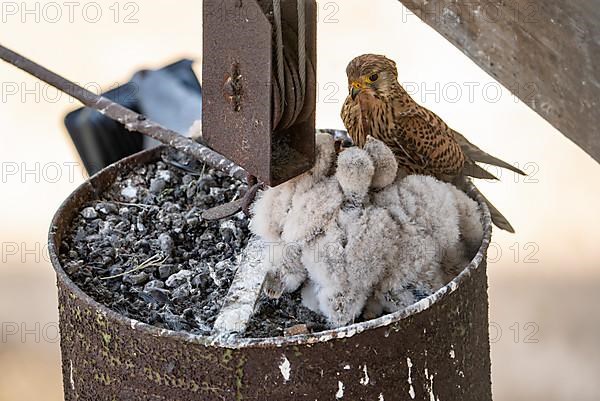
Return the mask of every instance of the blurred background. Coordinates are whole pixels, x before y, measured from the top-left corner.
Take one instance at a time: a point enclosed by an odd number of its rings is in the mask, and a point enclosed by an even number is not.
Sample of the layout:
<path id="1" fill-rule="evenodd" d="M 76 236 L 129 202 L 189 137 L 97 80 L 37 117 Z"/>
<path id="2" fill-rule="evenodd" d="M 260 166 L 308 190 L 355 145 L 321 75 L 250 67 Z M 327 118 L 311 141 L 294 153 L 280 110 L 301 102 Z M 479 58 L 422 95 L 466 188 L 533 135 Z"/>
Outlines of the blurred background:
<path id="1" fill-rule="evenodd" d="M 510 90 L 530 93 L 536 89 L 521 83 L 509 89 L 502 86 L 395 0 L 320 0 L 319 5 L 319 49 L 317 125 L 322 128 L 343 128 L 338 112 L 346 95 L 345 66 L 352 57 L 367 52 L 383 53 L 398 62 L 400 79 L 417 101 L 429 107 L 480 147 L 528 171 L 527 179 L 502 171 L 502 183 L 480 182 L 480 188 L 512 222 L 518 234 L 495 232 L 489 258 L 493 389 L 495 401 L 552 401 L 565 400 L 591 401 L 600 399 L 600 248 L 598 242 L 600 166 L 513 95 Z M 71 99 L 9 65 L 0 62 L 0 315 L 0 401 L 62 400 L 55 278 L 47 254 L 46 240 L 50 219 L 62 201 L 85 179 L 85 171 L 63 126 L 63 115 L 80 106 Z M 198 74 L 202 57 L 202 2 L 192 0 L 119 2 L 111 1 L 56 3 L 28 1 L 1 1 L 1 42 L 98 93 L 126 83 L 135 71 L 145 68 L 158 68 L 186 56 L 195 60 Z"/>

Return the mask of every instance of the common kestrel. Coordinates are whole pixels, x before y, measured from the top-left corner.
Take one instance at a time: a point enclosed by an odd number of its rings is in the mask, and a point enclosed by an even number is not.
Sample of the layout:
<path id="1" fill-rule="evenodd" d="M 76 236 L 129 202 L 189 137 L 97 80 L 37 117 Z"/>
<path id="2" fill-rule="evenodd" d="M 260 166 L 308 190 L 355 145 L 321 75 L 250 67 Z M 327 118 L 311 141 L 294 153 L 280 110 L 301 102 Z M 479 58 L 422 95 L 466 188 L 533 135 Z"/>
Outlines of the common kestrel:
<path id="1" fill-rule="evenodd" d="M 342 109 L 341 115 L 349 134 L 356 146 L 364 147 L 368 134 L 380 140 L 393 150 L 399 165 L 406 174 L 417 174 L 433 176 L 443 181 L 449 182 L 466 191 L 469 177 L 491 179 L 498 179 L 476 163 L 480 162 L 497 166 L 525 175 L 521 170 L 483 151 L 471 143 L 463 136 L 452 129 L 436 114 L 415 102 L 398 81 L 398 74 L 395 62 L 381 55 L 365 54 L 353 59 L 347 67 L 349 94 Z M 503 230 L 514 232 L 513 228 L 506 218 L 492 205 L 490 201 L 483 197 L 489 207 L 494 224 Z"/>

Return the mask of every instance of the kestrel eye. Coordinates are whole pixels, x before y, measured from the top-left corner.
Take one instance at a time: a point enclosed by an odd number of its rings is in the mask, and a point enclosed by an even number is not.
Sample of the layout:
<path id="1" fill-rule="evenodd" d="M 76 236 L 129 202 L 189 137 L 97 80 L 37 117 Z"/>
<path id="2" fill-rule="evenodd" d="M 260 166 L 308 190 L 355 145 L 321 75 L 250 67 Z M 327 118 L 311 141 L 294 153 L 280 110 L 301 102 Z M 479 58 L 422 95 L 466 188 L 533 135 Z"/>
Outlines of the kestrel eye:
<path id="1" fill-rule="evenodd" d="M 373 82 L 377 81 L 379 77 L 378 74 L 374 74 L 370 76 L 369 79 L 372 83 Z"/>

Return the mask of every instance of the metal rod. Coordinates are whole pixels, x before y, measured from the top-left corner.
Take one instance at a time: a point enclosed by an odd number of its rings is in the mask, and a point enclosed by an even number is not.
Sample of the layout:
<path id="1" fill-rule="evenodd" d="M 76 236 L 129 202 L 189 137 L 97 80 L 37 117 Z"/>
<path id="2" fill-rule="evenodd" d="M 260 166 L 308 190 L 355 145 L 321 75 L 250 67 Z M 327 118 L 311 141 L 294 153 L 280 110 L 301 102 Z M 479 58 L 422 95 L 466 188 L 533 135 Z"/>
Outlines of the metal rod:
<path id="1" fill-rule="evenodd" d="M 210 166 L 218 169 L 237 179 L 244 181 L 247 176 L 247 172 L 239 166 L 213 150 L 197 142 L 148 119 L 144 116 L 118 104 L 105 97 L 93 93 L 13 51 L 0 44 L 0 58 L 9 63 L 43 81 L 78 100 L 84 105 L 94 109 L 106 116 L 124 125 L 128 131 L 139 132 L 164 144 L 204 162 Z"/>

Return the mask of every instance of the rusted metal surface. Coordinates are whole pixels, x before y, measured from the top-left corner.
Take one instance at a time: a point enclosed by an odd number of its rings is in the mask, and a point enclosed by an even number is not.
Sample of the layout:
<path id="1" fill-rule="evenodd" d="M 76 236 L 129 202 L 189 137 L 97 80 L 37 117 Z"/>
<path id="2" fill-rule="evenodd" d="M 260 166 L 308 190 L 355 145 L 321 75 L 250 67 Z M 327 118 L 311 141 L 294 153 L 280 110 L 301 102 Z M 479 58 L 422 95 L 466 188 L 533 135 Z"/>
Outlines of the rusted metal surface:
<path id="1" fill-rule="evenodd" d="M 255 199 L 258 192 L 262 187 L 262 183 L 251 184 L 249 179 L 249 186 L 243 198 L 224 204 L 205 210 L 202 214 L 202 218 L 206 220 L 213 221 L 229 218 L 242 211 L 248 216 L 250 215 L 250 208 Z"/>
<path id="2" fill-rule="evenodd" d="M 307 68 L 306 95 L 302 103 L 299 98 L 300 88 L 298 73 L 286 68 L 285 102 L 286 107 L 282 108 L 279 90 L 274 78 L 273 65 L 273 28 L 264 11 L 270 2 L 251 0 L 204 0 L 203 99 L 203 138 L 211 148 L 231 159 L 260 180 L 272 186 L 282 183 L 310 169 L 314 163 L 314 145 L 316 90 L 316 3 L 312 0 L 306 0 L 306 48 Z M 287 26 L 298 27 L 297 0 L 282 0 L 282 17 Z M 286 48 L 296 40 L 293 36 L 287 37 Z M 287 60 L 286 66 L 294 66 L 292 60 Z"/>
<path id="3" fill-rule="evenodd" d="M 118 173 L 135 165 L 158 160 L 163 147 L 128 158 L 102 171 L 77 189 L 63 204 L 53 219 L 49 241 L 50 256 L 57 274 L 65 400 L 111 400 L 204 400 L 303 400 L 312 401 L 351 400 L 434 400 L 491 401 L 487 283 L 485 258 L 491 235 L 490 217 L 485 207 L 485 237 L 477 256 L 457 278 L 436 293 L 403 311 L 371 321 L 320 333 L 265 339 L 225 339 L 172 332 L 129 319 L 95 302 L 72 282 L 64 271 L 57 257 L 59 247 L 74 217 L 84 203 L 97 198 L 114 180 Z"/>
<path id="4" fill-rule="evenodd" d="M 600 8 L 596 0 L 508 0 L 399 0 L 410 10 L 434 28 L 487 72 L 493 76 L 529 106 L 597 160 L 600 161 L 600 135 L 597 127 L 600 116 L 598 99 L 600 91 Z"/>

